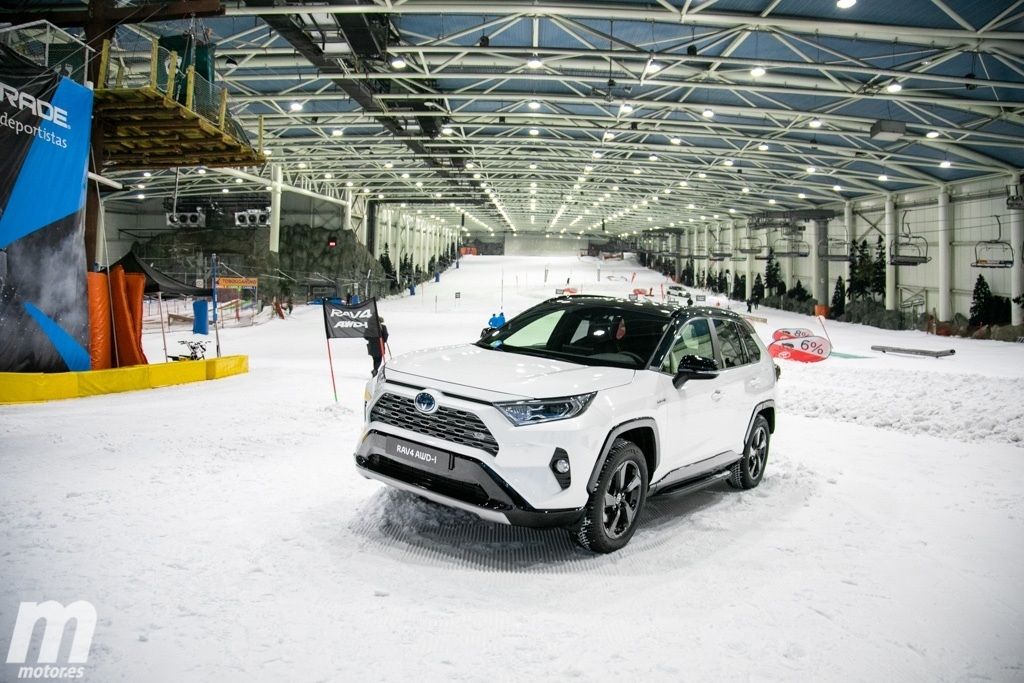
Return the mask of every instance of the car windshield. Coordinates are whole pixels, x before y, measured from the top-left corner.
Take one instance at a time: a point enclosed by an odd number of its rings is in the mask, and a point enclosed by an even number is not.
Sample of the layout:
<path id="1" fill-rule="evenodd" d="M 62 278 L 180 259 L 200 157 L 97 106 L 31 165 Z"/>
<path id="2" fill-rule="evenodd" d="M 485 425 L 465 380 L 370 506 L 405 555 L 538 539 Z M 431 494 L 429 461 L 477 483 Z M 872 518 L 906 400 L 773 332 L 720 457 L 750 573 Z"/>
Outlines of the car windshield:
<path id="1" fill-rule="evenodd" d="M 561 303 L 536 307 L 511 320 L 502 328 L 484 336 L 476 345 L 489 349 L 533 355 L 587 365 L 611 366 L 638 369 L 645 367 L 663 335 L 670 318 L 657 309 L 646 311 L 638 307 L 621 307 L 598 303 L 587 305 Z"/>

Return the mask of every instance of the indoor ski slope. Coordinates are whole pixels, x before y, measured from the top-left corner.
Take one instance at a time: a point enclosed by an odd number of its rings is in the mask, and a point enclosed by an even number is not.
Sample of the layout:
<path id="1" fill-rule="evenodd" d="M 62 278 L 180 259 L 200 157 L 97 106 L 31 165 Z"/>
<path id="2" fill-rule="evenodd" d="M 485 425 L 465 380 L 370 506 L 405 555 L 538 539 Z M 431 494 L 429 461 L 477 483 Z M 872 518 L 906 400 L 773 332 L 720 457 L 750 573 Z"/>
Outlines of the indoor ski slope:
<path id="1" fill-rule="evenodd" d="M 92 601 L 100 616 L 85 677 L 91 681 L 605 680 L 909 681 L 1024 680 L 1024 344 L 954 339 L 826 322 L 835 350 L 866 359 L 832 359 L 809 367 L 783 362 L 778 425 L 764 483 L 746 494 L 720 485 L 688 497 L 653 499 L 631 544 L 612 556 L 595 556 L 573 546 L 565 532 L 502 528 L 383 487 L 355 475 L 351 455 L 360 433 L 363 389 L 371 364 L 362 341 L 332 341 L 340 401 L 333 402 L 321 311 L 300 305 L 289 319 L 221 332 L 223 352 L 249 354 L 251 374 L 204 384 L 40 405 L 0 407 L 0 648 L 5 653 L 19 601 Z M 664 278 L 630 263 L 601 263 L 572 258 L 467 257 L 437 283 L 380 303 L 395 353 L 472 340 L 499 307 L 510 317 L 569 283 L 585 293 L 625 294 L 637 286 L 660 288 Z M 881 356 L 871 344 L 957 349 L 949 359 Z M 782 326 L 821 327 L 815 319 L 760 308 L 769 323 L 754 325 L 763 339 Z M 144 339 L 150 359 L 162 358 L 160 334 Z M 0 664 L 0 680 L 10 680 L 11 665 Z"/>

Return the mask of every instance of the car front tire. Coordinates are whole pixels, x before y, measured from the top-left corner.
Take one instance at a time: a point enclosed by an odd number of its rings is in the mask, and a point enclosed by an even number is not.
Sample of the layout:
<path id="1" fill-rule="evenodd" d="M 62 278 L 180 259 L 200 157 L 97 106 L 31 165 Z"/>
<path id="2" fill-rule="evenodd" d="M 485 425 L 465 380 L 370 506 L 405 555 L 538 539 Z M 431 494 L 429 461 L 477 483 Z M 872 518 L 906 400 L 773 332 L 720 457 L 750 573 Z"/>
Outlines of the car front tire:
<path id="1" fill-rule="evenodd" d="M 756 487 L 762 480 L 768 456 L 770 441 L 770 427 L 765 417 L 759 413 L 755 418 L 748 437 L 744 447 L 743 457 L 733 465 L 728 481 L 734 488 L 743 489 L 750 489 Z"/>
<path id="2" fill-rule="evenodd" d="M 624 439 L 617 439 L 613 444 L 599 476 L 595 489 L 587 503 L 584 515 L 573 531 L 577 542 L 583 547 L 598 553 L 609 553 L 620 549 L 628 543 L 636 529 L 646 500 L 648 488 L 648 472 L 644 455 L 637 445 Z"/>

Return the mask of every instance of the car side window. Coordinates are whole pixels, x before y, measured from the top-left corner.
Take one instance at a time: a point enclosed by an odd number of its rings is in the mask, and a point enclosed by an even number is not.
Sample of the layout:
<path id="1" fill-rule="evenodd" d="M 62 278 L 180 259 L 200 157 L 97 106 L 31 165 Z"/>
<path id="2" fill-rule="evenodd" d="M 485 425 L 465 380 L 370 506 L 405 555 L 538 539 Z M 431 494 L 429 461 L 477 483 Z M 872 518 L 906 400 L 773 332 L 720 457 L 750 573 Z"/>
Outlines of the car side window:
<path id="1" fill-rule="evenodd" d="M 709 360 L 714 364 L 715 358 L 709 322 L 706 318 L 696 318 L 686 322 L 677 333 L 660 367 L 661 371 L 675 375 L 678 370 L 680 361 L 685 356 L 698 356 Z"/>
<path id="2" fill-rule="evenodd" d="M 748 358 L 751 362 L 756 362 L 760 360 L 761 356 L 761 350 L 751 330 L 744 325 L 740 327 L 740 334 L 742 342 Z"/>
<path id="3" fill-rule="evenodd" d="M 747 363 L 743 342 L 739 330 L 734 322 L 720 319 L 715 319 L 714 323 L 721 350 L 723 364 L 726 369 L 743 365 Z"/>

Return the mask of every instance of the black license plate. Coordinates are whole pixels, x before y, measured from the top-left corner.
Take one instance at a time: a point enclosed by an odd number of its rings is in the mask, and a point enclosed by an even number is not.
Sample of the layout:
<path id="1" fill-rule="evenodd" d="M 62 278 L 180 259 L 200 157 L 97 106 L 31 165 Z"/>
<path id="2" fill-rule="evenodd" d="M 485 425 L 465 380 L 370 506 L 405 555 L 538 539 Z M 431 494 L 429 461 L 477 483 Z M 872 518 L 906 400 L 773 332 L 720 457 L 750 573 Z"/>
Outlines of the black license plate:
<path id="1" fill-rule="evenodd" d="M 387 455 L 401 461 L 427 470 L 446 471 L 450 469 L 451 455 L 446 452 L 387 436 L 385 449 Z"/>

